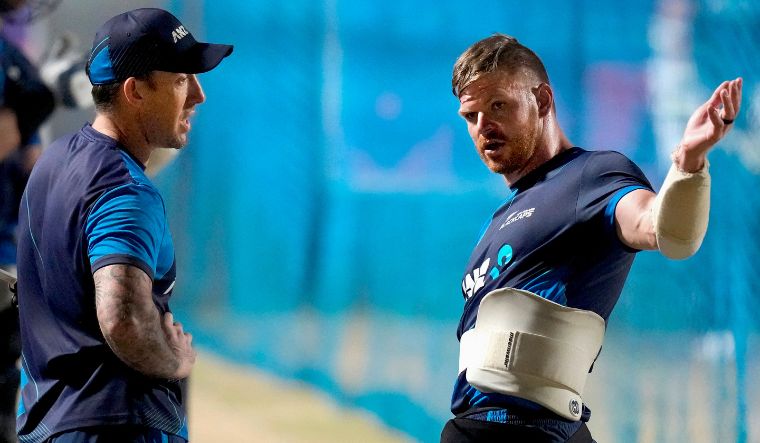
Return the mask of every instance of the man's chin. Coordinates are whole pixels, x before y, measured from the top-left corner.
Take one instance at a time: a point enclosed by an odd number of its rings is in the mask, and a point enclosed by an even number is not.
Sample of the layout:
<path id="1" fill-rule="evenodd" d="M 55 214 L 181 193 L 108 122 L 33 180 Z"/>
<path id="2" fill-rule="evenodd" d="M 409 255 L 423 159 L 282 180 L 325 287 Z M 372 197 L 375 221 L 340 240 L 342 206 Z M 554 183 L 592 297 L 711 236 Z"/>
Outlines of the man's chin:
<path id="1" fill-rule="evenodd" d="M 501 175 L 513 172 L 513 168 L 506 164 L 494 162 L 488 161 L 490 162 L 486 162 L 486 165 L 490 171 L 496 174 L 501 174 Z"/>
<path id="2" fill-rule="evenodd" d="M 167 148 L 179 150 L 183 149 L 188 143 L 188 137 L 185 135 L 181 136 L 176 138 L 177 139 L 172 140 L 170 145 L 166 146 Z"/>
<path id="3" fill-rule="evenodd" d="M 510 161 L 511 157 L 501 150 L 497 151 L 481 151 L 480 155 L 481 159 L 491 172 L 498 174 L 504 174 L 510 172 L 514 169 L 513 164 L 514 162 Z"/>
<path id="4" fill-rule="evenodd" d="M 501 156 L 489 158 L 485 155 L 483 159 L 487 167 L 494 173 L 502 175 L 510 175 L 517 174 L 524 170 L 531 160 L 529 155 L 521 156 L 523 155 L 510 155 L 508 156 Z M 524 151 L 522 152 L 526 153 L 528 152 Z"/>

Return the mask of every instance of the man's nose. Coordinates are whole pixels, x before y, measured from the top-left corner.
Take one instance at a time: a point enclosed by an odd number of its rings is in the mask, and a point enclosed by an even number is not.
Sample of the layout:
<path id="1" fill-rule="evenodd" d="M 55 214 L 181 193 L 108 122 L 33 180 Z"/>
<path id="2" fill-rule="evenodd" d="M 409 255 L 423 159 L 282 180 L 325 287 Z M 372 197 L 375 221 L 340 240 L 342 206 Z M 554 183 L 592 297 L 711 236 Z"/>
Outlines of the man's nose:
<path id="1" fill-rule="evenodd" d="M 190 75 L 190 82 L 188 96 L 188 101 L 193 105 L 199 104 L 205 102 L 205 95 L 196 74 Z"/>
<path id="2" fill-rule="evenodd" d="M 494 127 L 494 123 L 485 113 L 481 112 L 478 115 L 476 129 L 477 127 L 478 132 L 482 133 L 490 131 Z"/>

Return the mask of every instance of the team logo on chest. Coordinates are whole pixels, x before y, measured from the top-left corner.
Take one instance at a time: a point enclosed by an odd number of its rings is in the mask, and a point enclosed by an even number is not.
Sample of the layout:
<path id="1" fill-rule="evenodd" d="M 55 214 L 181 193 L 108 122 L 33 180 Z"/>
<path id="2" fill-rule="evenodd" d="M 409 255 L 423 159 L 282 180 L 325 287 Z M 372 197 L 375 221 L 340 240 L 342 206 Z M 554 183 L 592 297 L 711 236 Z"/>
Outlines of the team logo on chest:
<path id="1" fill-rule="evenodd" d="M 467 299 L 479 291 L 484 285 L 491 259 L 487 257 L 480 267 L 474 269 L 469 275 L 468 273 L 462 283 L 462 287 L 463 293 Z"/>
<path id="2" fill-rule="evenodd" d="M 508 215 L 505 221 L 500 225 L 499 230 L 500 230 L 513 223 L 517 221 L 522 219 L 531 217 L 535 210 L 536 207 L 520 211 L 516 211 Z"/>
<path id="3" fill-rule="evenodd" d="M 469 299 L 485 286 L 488 276 L 492 280 L 496 280 L 512 261 L 513 257 L 513 250 L 511 246 L 505 243 L 499 249 L 496 255 L 495 266 L 491 267 L 492 262 L 490 257 L 485 258 L 483 262 L 470 273 L 466 275 L 462 282 L 462 290 L 465 298 Z"/>

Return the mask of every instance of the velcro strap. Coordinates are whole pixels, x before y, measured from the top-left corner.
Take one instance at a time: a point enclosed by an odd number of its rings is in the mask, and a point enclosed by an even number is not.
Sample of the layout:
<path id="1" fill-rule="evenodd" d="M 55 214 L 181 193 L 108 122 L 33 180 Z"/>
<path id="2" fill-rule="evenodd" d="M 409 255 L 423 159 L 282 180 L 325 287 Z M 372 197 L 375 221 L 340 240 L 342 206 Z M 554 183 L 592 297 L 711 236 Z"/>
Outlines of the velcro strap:
<path id="1" fill-rule="evenodd" d="M 474 358 L 481 361 L 482 367 L 505 372 L 513 372 L 541 378 L 553 383 L 568 387 L 579 395 L 583 390 L 589 369 L 593 361 L 589 361 L 582 350 L 569 343 L 535 334 L 521 331 L 504 331 L 488 330 L 486 331 L 474 331 L 479 337 L 475 340 L 482 340 L 483 345 L 481 355 Z"/>

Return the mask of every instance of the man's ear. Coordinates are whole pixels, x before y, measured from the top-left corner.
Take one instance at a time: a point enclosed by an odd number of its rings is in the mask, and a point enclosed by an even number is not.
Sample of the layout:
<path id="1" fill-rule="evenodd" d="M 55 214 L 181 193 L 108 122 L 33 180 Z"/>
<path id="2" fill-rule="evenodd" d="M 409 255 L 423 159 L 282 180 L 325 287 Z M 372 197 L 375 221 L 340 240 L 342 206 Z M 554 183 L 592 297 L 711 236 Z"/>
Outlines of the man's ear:
<path id="1" fill-rule="evenodd" d="M 140 104 L 144 96 L 143 92 L 145 85 L 141 84 L 135 77 L 130 77 L 124 81 L 122 85 L 122 93 L 124 97 L 127 104 L 135 106 Z"/>
<path id="2" fill-rule="evenodd" d="M 543 117 L 547 115 L 551 112 L 553 105 L 553 92 L 550 86 L 546 83 L 541 83 L 532 89 L 536 98 L 540 117 Z"/>

